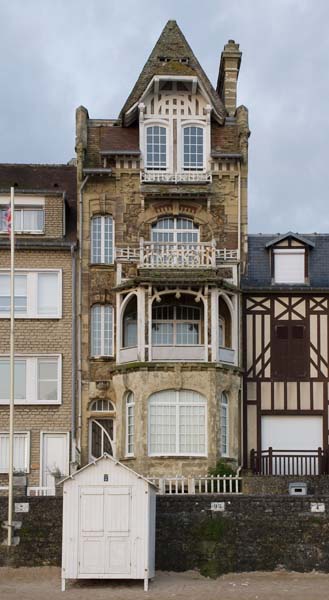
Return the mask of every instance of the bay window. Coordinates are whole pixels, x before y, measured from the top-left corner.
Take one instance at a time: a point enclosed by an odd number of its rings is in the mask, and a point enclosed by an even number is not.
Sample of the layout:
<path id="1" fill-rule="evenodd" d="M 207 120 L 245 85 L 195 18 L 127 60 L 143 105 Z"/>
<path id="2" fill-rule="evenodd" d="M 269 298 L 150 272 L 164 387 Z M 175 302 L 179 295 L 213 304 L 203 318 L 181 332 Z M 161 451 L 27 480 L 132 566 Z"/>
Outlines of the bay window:
<path id="1" fill-rule="evenodd" d="M 221 405 L 220 416 L 221 420 L 220 429 L 221 434 L 220 437 L 220 446 L 221 456 L 228 456 L 229 452 L 229 416 L 228 399 L 227 395 L 224 391 L 221 395 Z"/>
<path id="2" fill-rule="evenodd" d="M 14 380 L 14 388 L 15 404 L 61 404 L 61 356 L 57 355 L 27 356 L 15 356 Z M 8 356 L 0 356 L 0 404 L 8 404 L 10 396 L 10 361 Z"/>
<path id="3" fill-rule="evenodd" d="M 41 271 L 33 271 L 23 272 L 16 270 L 15 275 L 15 297 L 14 302 L 16 318 L 61 318 L 61 271 L 57 270 Z M 10 275 L 8 271 L 0 273 L 0 317 L 10 317 Z"/>
<path id="4" fill-rule="evenodd" d="M 187 455 L 206 456 L 206 399 L 200 394 L 191 390 L 175 390 L 171 389 L 152 394 L 149 399 L 149 455 Z"/>
<path id="5" fill-rule="evenodd" d="M 91 307 L 91 352 L 92 356 L 113 356 L 113 309 L 111 305 L 103 305 L 97 304 Z"/>
<path id="6" fill-rule="evenodd" d="M 196 345 L 200 344 L 201 314 L 200 308 L 192 306 L 180 305 L 166 305 L 162 306 L 154 306 L 152 310 L 152 345 Z"/>

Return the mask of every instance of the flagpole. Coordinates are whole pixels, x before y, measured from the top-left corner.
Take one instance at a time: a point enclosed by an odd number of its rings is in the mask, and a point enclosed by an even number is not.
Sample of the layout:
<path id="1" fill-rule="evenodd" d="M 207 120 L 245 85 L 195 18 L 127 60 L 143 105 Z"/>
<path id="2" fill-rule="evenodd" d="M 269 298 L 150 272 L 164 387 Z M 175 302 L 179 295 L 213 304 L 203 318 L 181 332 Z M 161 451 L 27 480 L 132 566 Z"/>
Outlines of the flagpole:
<path id="1" fill-rule="evenodd" d="M 11 187 L 10 221 L 11 268 L 10 275 L 10 396 L 9 429 L 9 470 L 8 493 L 8 546 L 12 546 L 13 536 L 13 486 L 14 454 L 14 359 L 15 355 L 14 338 L 14 300 L 15 288 L 14 269 L 15 265 L 14 260 L 14 223 L 15 219 L 14 210 L 14 187 Z"/>

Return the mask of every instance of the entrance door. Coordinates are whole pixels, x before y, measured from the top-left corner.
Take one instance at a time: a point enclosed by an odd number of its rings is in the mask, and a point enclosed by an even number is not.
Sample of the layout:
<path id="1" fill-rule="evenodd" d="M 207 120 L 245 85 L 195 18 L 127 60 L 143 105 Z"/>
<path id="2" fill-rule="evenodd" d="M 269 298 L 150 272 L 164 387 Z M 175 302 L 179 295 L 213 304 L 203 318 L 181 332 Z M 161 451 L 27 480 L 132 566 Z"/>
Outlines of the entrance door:
<path id="1" fill-rule="evenodd" d="M 113 486 L 104 488 L 99 486 L 88 486 L 80 489 L 80 521 L 79 564 L 79 571 L 81 575 L 103 574 L 115 577 L 126 577 L 131 575 L 131 487 Z"/>
<path id="2" fill-rule="evenodd" d="M 69 474 L 69 433 L 41 433 L 41 485 L 49 488 L 54 487 L 54 475 L 59 474 L 63 476 Z"/>

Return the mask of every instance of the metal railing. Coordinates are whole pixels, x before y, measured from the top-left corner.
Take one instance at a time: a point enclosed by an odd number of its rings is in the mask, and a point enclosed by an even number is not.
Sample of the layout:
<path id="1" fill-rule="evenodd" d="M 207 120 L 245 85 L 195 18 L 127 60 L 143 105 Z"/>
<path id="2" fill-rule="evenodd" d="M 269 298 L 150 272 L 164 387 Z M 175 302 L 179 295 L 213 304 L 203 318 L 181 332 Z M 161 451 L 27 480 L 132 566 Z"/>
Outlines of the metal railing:
<path id="1" fill-rule="evenodd" d="M 177 173 L 171 173 L 164 171 L 145 170 L 141 172 L 141 183 L 171 183 L 175 184 L 180 183 L 210 183 L 212 180 L 212 175 L 210 172 L 188 171 Z"/>
<path id="2" fill-rule="evenodd" d="M 250 468 L 254 474 L 265 475 L 280 475 L 295 476 L 328 474 L 328 452 L 323 450 L 320 446 L 317 450 L 277 450 L 271 447 L 258 453 L 256 450 L 252 449 L 250 455 Z"/>
<path id="3" fill-rule="evenodd" d="M 222 476 L 206 476 L 186 477 L 177 475 L 176 477 L 155 478 L 151 476 L 147 478 L 158 487 L 158 493 L 163 495 L 166 494 L 172 495 L 195 494 L 242 494 L 242 477 L 234 475 Z"/>

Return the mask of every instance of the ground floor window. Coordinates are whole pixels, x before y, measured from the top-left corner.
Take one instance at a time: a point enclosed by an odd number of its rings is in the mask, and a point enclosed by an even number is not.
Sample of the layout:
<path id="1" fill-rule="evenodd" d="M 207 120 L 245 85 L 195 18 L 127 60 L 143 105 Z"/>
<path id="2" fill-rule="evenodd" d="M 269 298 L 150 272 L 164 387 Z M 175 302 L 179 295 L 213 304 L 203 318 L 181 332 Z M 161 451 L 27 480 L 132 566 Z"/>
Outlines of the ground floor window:
<path id="1" fill-rule="evenodd" d="M 113 457 L 114 451 L 114 419 L 92 419 L 90 423 L 90 455 L 92 459 L 100 458 L 105 452 Z"/>
<path id="2" fill-rule="evenodd" d="M 229 416 L 228 399 L 227 395 L 224 391 L 221 396 L 221 425 L 220 427 L 221 431 L 220 442 L 221 448 L 220 448 L 222 456 L 227 456 L 229 453 Z"/>
<path id="3" fill-rule="evenodd" d="M 199 393 L 189 390 L 165 390 L 151 395 L 149 399 L 149 455 L 206 455 L 206 399 Z"/>
<path id="4" fill-rule="evenodd" d="M 14 468 L 14 473 L 23 472 L 25 473 L 29 471 L 30 439 L 30 435 L 29 432 L 18 432 L 14 434 L 14 454 L 13 458 Z M 9 467 L 9 434 L 0 432 L 0 473 L 8 473 Z"/>

